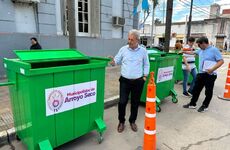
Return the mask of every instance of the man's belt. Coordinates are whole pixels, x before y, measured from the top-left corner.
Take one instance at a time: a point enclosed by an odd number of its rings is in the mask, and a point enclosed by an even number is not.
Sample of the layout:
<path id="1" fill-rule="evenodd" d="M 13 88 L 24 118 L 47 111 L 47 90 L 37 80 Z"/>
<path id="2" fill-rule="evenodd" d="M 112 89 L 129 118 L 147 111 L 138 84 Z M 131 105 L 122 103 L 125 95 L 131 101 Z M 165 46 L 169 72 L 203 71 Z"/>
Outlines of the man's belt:
<path id="1" fill-rule="evenodd" d="M 191 62 L 186 62 L 190 64 L 192 63 L 195 63 L 195 61 L 189 61 Z M 184 62 L 181 63 L 186 64 Z"/>

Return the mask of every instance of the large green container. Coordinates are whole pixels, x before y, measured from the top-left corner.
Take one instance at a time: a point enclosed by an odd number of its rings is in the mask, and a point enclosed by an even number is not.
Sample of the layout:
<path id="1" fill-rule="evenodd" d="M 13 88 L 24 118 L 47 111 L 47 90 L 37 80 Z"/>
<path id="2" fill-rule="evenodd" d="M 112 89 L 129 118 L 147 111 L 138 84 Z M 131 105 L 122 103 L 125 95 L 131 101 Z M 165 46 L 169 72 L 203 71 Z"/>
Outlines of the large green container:
<path id="1" fill-rule="evenodd" d="M 160 112 L 161 110 L 160 106 L 159 106 L 162 100 L 169 96 L 172 96 L 172 100 L 175 104 L 178 101 L 176 97 L 177 95 L 176 91 L 174 90 L 175 78 L 176 72 L 176 68 L 177 56 L 175 55 L 171 55 L 164 53 L 149 53 L 150 67 L 150 71 L 152 72 L 153 70 L 156 86 L 156 93 L 157 111 Z M 143 93 L 142 91 L 141 101 L 144 102 L 146 101 L 146 95 L 147 81 L 144 86 Z"/>
<path id="2" fill-rule="evenodd" d="M 27 147 L 28 150 L 50 150 L 65 143 L 96 129 L 100 133 L 99 138 L 101 143 L 103 131 L 107 128 L 103 120 L 104 104 L 104 94 L 105 68 L 108 60 L 101 58 L 90 58 L 73 49 L 66 49 L 64 50 L 39 50 L 33 51 L 19 50 L 15 52 L 19 59 L 4 59 L 4 65 L 7 71 L 8 81 L 10 82 L 1 85 L 11 84 L 10 88 L 10 94 L 15 126 L 17 135 Z"/>

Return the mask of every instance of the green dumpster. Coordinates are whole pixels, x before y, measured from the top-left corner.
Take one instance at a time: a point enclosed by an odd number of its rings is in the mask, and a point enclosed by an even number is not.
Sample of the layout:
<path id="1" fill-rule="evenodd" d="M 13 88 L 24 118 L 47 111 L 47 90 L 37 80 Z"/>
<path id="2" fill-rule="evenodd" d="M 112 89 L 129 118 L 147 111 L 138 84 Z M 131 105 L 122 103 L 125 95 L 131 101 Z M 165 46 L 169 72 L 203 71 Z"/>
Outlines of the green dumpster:
<path id="1" fill-rule="evenodd" d="M 161 53 L 149 53 L 150 67 L 150 72 L 154 71 L 154 75 L 156 86 L 156 93 L 157 111 L 159 112 L 161 111 L 160 104 L 162 100 L 169 96 L 172 96 L 172 101 L 175 103 L 179 102 L 178 101 L 176 96 L 178 95 L 174 89 L 176 70 L 176 68 L 177 56 L 167 54 L 163 52 Z M 144 86 L 144 87 L 141 98 L 141 102 L 145 102 L 146 100 L 146 95 L 147 81 Z"/>
<path id="2" fill-rule="evenodd" d="M 14 122 L 17 136 L 26 145 L 28 150 L 50 150 L 94 130 L 98 131 L 99 142 L 102 142 L 102 133 L 107 128 L 103 120 L 104 106 L 104 94 L 105 68 L 107 65 L 108 59 L 98 58 L 91 58 L 73 49 L 65 49 L 63 50 L 37 50 L 35 51 L 19 50 L 14 51 L 18 57 L 18 59 L 8 59 L 4 58 L 4 65 L 7 71 L 8 83 L 4 83 L 0 85 L 9 85 Z"/>

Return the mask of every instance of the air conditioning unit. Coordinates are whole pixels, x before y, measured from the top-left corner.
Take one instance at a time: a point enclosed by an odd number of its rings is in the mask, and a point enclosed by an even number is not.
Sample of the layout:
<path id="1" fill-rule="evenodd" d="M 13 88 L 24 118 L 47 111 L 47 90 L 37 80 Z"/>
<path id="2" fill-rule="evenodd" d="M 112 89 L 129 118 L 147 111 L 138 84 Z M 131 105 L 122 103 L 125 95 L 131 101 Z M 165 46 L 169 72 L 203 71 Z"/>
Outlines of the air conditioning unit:
<path id="1" fill-rule="evenodd" d="M 12 2 L 17 3 L 39 3 L 41 1 L 39 0 L 12 0 Z"/>
<path id="2" fill-rule="evenodd" d="M 122 18 L 117 16 L 113 16 L 112 19 L 113 26 L 117 26 L 121 27 L 124 26 L 125 22 L 125 18 Z"/>

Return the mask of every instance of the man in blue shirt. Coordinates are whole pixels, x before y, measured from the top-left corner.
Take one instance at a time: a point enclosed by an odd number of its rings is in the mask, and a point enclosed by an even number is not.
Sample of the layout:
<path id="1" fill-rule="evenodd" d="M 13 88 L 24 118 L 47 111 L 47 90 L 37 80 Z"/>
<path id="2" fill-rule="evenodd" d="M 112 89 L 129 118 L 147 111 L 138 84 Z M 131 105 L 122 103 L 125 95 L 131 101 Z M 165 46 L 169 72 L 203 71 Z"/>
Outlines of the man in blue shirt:
<path id="1" fill-rule="evenodd" d="M 137 116 L 140 99 L 144 84 L 149 73 L 149 62 L 147 50 L 139 45 L 140 36 L 138 31 L 136 30 L 131 30 L 128 35 L 128 45 L 124 46 L 120 49 L 118 53 L 110 63 L 112 65 L 121 65 L 121 76 L 119 80 L 120 82 L 120 100 L 118 106 L 118 116 L 119 122 L 117 130 L 120 133 L 124 130 L 125 126 L 125 118 L 126 108 L 130 93 L 131 95 L 131 114 L 129 118 L 130 125 L 132 130 L 135 132 L 137 131 L 137 126 L 135 123 Z"/>
<path id="2" fill-rule="evenodd" d="M 213 95 L 213 89 L 215 81 L 217 77 L 217 75 L 216 70 L 224 63 L 223 58 L 219 50 L 215 47 L 209 45 L 209 41 L 206 37 L 202 37 L 197 40 L 198 45 L 201 49 L 195 52 L 199 57 L 199 72 L 196 78 L 195 85 L 192 92 L 193 95 L 191 100 L 189 104 L 182 106 L 185 108 L 195 109 L 196 107 L 196 103 L 198 100 L 201 90 L 202 92 L 203 87 L 205 87 L 205 100 L 204 100 L 202 105 L 198 110 L 198 112 L 203 112 L 207 110 Z"/>

